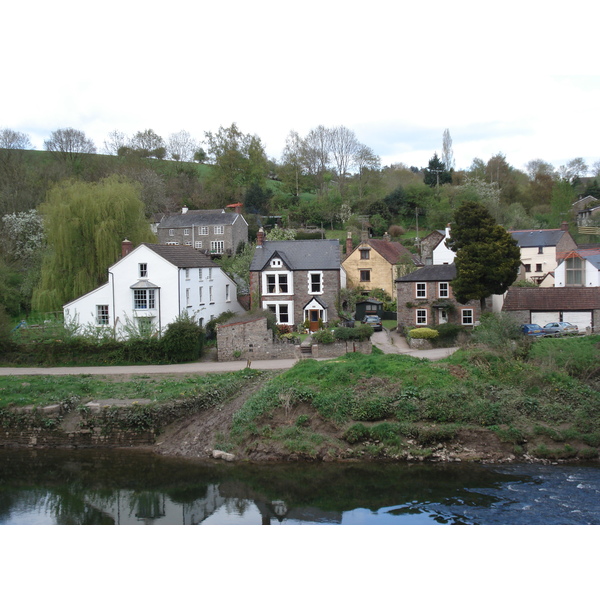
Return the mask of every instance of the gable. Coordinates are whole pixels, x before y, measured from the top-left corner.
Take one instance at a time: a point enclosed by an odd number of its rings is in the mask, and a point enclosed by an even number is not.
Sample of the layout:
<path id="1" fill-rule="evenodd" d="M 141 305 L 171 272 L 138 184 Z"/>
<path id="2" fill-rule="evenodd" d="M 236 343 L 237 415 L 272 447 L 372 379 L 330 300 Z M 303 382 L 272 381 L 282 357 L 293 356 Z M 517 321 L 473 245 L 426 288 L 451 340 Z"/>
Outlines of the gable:
<path id="1" fill-rule="evenodd" d="M 268 267 L 273 256 L 277 252 L 279 256 L 284 257 L 289 269 L 293 271 L 300 270 L 339 270 L 341 266 L 340 253 L 340 245 L 338 240 L 294 240 L 290 241 L 264 241 L 262 247 L 256 247 L 249 271 L 261 271 Z"/>

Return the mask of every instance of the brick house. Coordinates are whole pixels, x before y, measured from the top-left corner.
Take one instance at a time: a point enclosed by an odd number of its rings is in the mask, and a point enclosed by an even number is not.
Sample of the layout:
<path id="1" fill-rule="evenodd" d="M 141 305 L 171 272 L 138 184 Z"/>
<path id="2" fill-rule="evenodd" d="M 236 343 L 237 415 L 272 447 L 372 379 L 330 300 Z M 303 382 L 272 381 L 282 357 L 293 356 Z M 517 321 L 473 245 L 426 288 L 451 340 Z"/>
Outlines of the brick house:
<path id="1" fill-rule="evenodd" d="M 463 304 L 458 304 L 454 296 L 451 284 L 456 275 L 456 268 L 453 263 L 448 265 L 434 265 L 426 266 L 396 280 L 397 292 L 397 319 L 399 327 L 433 326 L 445 323 L 453 323 L 466 326 L 472 326 L 479 321 L 481 314 L 481 306 L 479 300 L 473 300 Z"/>
<path id="2" fill-rule="evenodd" d="M 367 292 L 377 289 L 383 289 L 392 299 L 396 299 L 396 291 L 395 280 L 397 276 L 398 263 L 405 260 L 409 266 L 422 266 L 421 261 L 400 243 L 391 241 L 387 233 L 382 240 L 365 238 L 356 248 L 352 250 L 352 241 L 350 231 L 346 241 L 346 257 L 342 263 L 347 277 L 348 287 L 362 287 Z"/>
<path id="3" fill-rule="evenodd" d="M 543 288 L 510 287 L 505 298 L 502 311 L 512 313 L 520 323 L 536 323 L 543 327 L 548 322 L 565 321 L 577 325 L 580 331 L 584 331 L 589 327 L 597 330 L 600 325 L 600 287 L 565 287 Z"/>
<path id="4" fill-rule="evenodd" d="M 257 245 L 250 267 L 250 290 L 252 301 L 252 306 L 270 310 L 276 314 L 278 324 L 300 325 L 308 319 L 311 330 L 316 330 L 320 321 L 326 323 L 338 318 L 336 306 L 341 288 L 346 286 L 345 272 L 341 264 L 340 244 L 338 240 L 311 240 L 269 241 L 264 239 L 264 232 L 261 227 L 257 236 Z"/>
<path id="5" fill-rule="evenodd" d="M 190 246 L 207 254 L 215 255 L 234 254 L 237 250 L 240 244 L 248 242 L 248 224 L 240 212 L 241 205 L 235 205 L 235 211 L 229 213 L 223 209 L 213 210 L 189 210 L 184 206 L 180 214 L 165 217 L 156 227 L 159 244 Z"/>

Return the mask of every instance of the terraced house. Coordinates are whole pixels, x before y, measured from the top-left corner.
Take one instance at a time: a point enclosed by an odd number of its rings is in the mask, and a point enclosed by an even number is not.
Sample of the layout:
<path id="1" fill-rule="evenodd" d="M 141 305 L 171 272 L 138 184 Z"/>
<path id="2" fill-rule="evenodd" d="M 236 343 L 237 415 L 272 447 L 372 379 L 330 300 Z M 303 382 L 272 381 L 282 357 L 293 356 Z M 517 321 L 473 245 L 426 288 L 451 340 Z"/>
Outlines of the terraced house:
<path id="1" fill-rule="evenodd" d="M 204 253 L 219 256 L 225 254 L 230 255 L 236 252 L 240 244 L 248 242 L 248 224 L 240 212 L 241 205 L 230 205 L 236 210 L 228 211 L 224 209 L 212 210 L 189 210 L 184 206 L 180 214 L 165 217 L 156 227 L 159 244 L 189 246 Z"/>
<path id="2" fill-rule="evenodd" d="M 250 289 L 253 305 L 270 310 L 276 315 L 278 324 L 296 326 L 308 321 L 310 330 L 317 330 L 320 322 L 326 323 L 338 318 L 336 306 L 341 288 L 346 286 L 345 273 L 341 265 L 341 254 L 339 240 L 314 240 L 266 241 L 262 227 L 257 236 L 257 244 L 250 268 Z"/>

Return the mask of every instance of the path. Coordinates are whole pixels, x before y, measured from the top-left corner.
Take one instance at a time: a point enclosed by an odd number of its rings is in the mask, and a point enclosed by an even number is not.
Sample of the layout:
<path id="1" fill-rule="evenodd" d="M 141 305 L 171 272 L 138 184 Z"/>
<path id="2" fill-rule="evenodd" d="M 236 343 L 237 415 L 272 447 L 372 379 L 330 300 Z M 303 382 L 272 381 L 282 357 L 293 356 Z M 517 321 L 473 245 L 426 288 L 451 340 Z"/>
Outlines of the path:
<path id="1" fill-rule="evenodd" d="M 99 366 L 79 367 L 18 367 L 0 368 L 0 376 L 16 375 L 20 376 L 37 375 L 72 375 L 76 374 L 97 375 L 132 375 L 155 374 L 195 374 L 220 373 L 238 371 L 246 368 L 246 360 L 226 362 L 200 362 L 180 364 L 162 365 Z M 373 344 L 387 354 L 404 354 L 434 360 L 445 358 L 454 352 L 457 348 L 447 348 L 428 350 L 412 350 L 408 345 L 405 339 L 397 333 L 385 330 L 381 332 L 375 332 L 372 338 Z M 274 359 L 272 360 L 258 360 L 252 361 L 251 367 L 258 370 L 283 370 L 291 368 L 297 361 L 296 359 Z"/>

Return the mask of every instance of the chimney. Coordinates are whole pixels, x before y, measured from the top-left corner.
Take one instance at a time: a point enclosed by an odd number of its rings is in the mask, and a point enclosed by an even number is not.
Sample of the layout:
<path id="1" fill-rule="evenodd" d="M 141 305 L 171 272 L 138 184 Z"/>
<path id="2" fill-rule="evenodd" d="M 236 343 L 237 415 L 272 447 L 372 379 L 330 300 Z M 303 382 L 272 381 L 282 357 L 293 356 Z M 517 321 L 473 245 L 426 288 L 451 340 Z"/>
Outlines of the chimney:
<path id="1" fill-rule="evenodd" d="M 183 206 L 182 209 L 182 214 L 186 214 L 188 210 L 188 207 L 187 206 Z"/>
<path id="2" fill-rule="evenodd" d="M 351 232 L 347 232 L 346 245 L 346 256 L 350 255 L 353 249 L 352 236 Z"/>
<path id="3" fill-rule="evenodd" d="M 451 224 L 449 223 L 448 223 L 445 229 L 445 237 L 446 239 L 450 237 L 451 228 Z"/>
<path id="4" fill-rule="evenodd" d="M 388 232 L 385 232 L 383 236 L 383 240 L 387 242 L 389 242 L 391 241 L 391 237 Z"/>
<path id="5" fill-rule="evenodd" d="M 560 229 L 563 231 L 568 231 L 568 229 L 569 227 L 567 222 L 565 221 L 564 220 L 561 224 Z"/>
<path id="6" fill-rule="evenodd" d="M 126 239 L 122 241 L 122 257 L 124 257 L 128 254 L 133 250 L 133 243 Z"/>
<path id="7" fill-rule="evenodd" d="M 256 247 L 258 248 L 262 248 L 265 240 L 265 236 L 264 229 L 261 227 L 258 232 L 257 235 Z"/>

